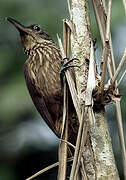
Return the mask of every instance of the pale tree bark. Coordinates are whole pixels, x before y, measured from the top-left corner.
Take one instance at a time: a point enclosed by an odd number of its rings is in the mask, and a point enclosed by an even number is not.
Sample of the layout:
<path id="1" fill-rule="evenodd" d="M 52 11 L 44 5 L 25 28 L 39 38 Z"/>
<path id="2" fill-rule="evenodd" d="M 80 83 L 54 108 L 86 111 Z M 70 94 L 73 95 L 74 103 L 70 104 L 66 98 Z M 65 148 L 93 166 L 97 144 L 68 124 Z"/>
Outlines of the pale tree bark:
<path id="1" fill-rule="evenodd" d="M 94 116 L 94 122 L 88 121 L 89 126 L 86 143 L 82 150 L 82 155 L 81 162 L 83 166 L 84 164 L 86 175 L 82 177 L 84 178 L 82 179 L 112 179 L 114 180 L 119 179 L 118 171 L 117 170 L 114 157 L 112 148 L 111 141 L 106 120 L 106 113 L 103 107 L 102 107 L 96 112 L 94 111 L 91 116 L 95 115 Z M 71 16 L 72 24 L 73 22 L 73 27 L 71 41 L 72 53 L 72 57 L 77 58 L 81 61 L 76 63 L 82 68 L 80 69 L 75 68 L 76 81 L 78 97 L 79 97 L 79 101 L 81 105 L 85 104 L 85 100 L 86 88 L 88 78 L 89 64 L 88 60 L 90 60 L 91 42 L 92 41 L 90 29 L 90 25 L 88 7 L 88 1 L 86 0 L 72 0 Z M 95 78 L 96 76 L 96 86 L 98 82 L 97 73 L 98 72 L 94 72 L 96 73 Z M 88 120 L 90 115 L 88 112 L 90 111 L 87 111 L 88 115 Z"/>

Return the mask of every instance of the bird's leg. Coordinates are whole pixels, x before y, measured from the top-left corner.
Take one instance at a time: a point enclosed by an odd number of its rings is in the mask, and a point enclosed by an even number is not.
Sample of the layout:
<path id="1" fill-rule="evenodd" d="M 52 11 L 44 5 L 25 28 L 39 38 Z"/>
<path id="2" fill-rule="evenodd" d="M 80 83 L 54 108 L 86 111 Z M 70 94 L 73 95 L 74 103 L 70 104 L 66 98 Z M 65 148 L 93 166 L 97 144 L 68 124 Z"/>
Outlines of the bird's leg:
<path id="1" fill-rule="evenodd" d="M 80 68 L 80 66 L 74 65 L 70 65 L 68 64 L 74 61 L 79 61 L 79 59 L 75 58 L 69 60 L 69 58 L 64 58 L 63 60 L 62 58 L 61 64 L 60 77 L 61 81 L 61 85 L 63 85 L 63 79 L 65 71 L 72 67 L 76 67 Z M 65 60 L 68 60 L 66 63 Z"/>

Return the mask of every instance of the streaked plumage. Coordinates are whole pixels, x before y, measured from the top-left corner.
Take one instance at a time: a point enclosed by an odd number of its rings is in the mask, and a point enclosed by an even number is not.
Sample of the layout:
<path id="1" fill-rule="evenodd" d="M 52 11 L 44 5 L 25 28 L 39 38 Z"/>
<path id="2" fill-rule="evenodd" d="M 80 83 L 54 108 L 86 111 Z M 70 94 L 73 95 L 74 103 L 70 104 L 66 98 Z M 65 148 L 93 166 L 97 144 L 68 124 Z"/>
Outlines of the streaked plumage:
<path id="1" fill-rule="evenodd" d="M 11 18 L 8 18 L 8 22 L 9 21 L 17 28 L 20 33 L 22 44 L 25 52 L 28 56 L 28 58 L 25 63 L 24 66 L 24 73 L 27 86 L 32 99 L 36 108 L 48 125 L 58 137 L 60 136 L 61 132 L 61 127 L 63 110 L 63 96 L 61 87 L 60 76 L 61 61 L 62 59 L 59 47 L 53 42 L 49 35 L 45 32 L 37 25 L 28 26 L 28 27 L 22 25 L 18 22 Z M 71 102 L 70 107 L 71 105 L 70 109 L 69 132 L 69 141 L 74 144 L 75 144 L 77 133 L 78 128 L 78 124 L 73 112 L 74 112 L 73 106 Z M 72 112 L 72 117 L 71 115 Z"/>

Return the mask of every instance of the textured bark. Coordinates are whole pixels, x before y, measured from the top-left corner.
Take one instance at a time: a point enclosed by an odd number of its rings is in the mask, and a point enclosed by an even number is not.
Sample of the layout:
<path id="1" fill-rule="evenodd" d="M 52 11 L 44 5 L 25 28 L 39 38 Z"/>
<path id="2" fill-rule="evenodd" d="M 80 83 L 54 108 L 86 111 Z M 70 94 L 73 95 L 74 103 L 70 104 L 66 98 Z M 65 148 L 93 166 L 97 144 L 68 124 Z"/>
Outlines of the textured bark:
<path id="1" fill-rule="evenodd" d="M 94 112 L 95 119 L 95 123 L 91 124 L 89 122 L 89 130 L 88 132 L 86 144 L 83 150 L 83 162 L 85 169 L 87 179 L 111 179 L 115 180 L 120 178 L 119 177 L 115 162 L 112 148 L 111 141 L 106 120 L 105 110 L 103 108 L 98 111 L 99 112 Z M 80 69 L 75 68 L 76 82 L 78 95 L 80 104 L 84 104 L 85 98 L 85 94 L 88 76 L 89 64 L 88 60 L 90 59 L 90 49 L 92 38 L 91 40 L 90 26 L 88 10 L 88 1 L 86 0 L 72 0 L 72 5 L 71 16 L 73 24 L 73 30 L 71 39 L 72 53 L 72 57 L 77 58 L 81 61 L 76 63 L 78 65 L 82 68 Z"/>

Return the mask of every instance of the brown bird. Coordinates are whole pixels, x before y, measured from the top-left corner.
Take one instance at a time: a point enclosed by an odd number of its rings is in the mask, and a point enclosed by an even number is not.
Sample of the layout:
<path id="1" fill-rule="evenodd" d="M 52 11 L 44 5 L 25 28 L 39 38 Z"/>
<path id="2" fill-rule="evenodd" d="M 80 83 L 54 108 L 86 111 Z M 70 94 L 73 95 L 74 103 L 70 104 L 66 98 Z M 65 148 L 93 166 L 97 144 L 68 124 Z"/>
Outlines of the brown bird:
<path id="1" fill-rule="evenodd" d="M 41 29 L 39 25 L 35 24 L 30 26 L 25 26 L 13 19 L 9 17 L 6 19 L 13 24 L 18 30 L 20 34 L 22 44 L 25 53 L 28 57 L 24 65 L 24 73 L 27 86 L 30 94 L 35 106 L 42 117 L 57 136 L 60 137 L 61 133 L 62 118 L 63 112 L 63 94 L 61 86 L 60 73 L 62 56 L 59 47 L 54 43 L 49 35 Z M 69 111 L 70 116 L 69 123 L 69 130 L 68 141 L 69 141 L 75 145 L 78 127 L 78 124 L 76 119 L 74 115 L 74 109 L 72 104 L 71 102 L 70 113 Z"/>

